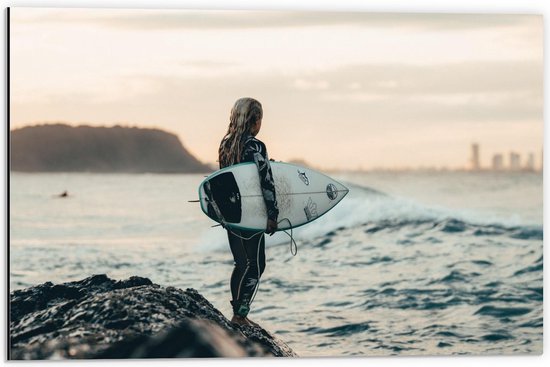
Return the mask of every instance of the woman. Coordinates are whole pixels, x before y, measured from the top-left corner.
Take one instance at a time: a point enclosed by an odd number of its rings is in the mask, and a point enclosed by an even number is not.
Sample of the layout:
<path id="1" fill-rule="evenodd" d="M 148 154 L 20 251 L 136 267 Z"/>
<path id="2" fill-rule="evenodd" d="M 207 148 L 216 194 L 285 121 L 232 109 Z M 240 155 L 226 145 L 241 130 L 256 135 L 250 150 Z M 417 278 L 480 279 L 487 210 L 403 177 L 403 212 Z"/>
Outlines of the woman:
<path id="1" fill-rule="evenodd" d="M 254 162 L 258 168 L 260 183 L 267 210 L 267 220 L 265 233 L 272 235 L 277 229 L 278 210 L 273 178 L 265 144 L 255 137 L 260 130 L 262 122 L 263 112 L 260 102 L 251 98 L 241 98 L 235 102 L 230 115 L 230 122 L 227 133 L 222 140 L 219 149 L 219 163 L 221 168 L 244 162 Z M 230 248 L 234 258 L 234 267 L 231 277 L 232 304 L 234 315 L 231 322 L 242 325 L 257 325 L 247 318 L 251 302 L 260 278 L 265 268 L 265 241 L 263 232 L 255 232 L 233 229 L 227 229 Z"/>

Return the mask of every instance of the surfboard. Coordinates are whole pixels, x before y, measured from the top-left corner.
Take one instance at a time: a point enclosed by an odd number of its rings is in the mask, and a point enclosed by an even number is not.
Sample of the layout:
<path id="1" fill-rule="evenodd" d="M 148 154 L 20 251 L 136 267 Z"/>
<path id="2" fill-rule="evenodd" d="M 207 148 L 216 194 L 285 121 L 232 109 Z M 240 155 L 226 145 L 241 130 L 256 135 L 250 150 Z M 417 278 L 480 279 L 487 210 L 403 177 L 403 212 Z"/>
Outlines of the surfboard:
<path id="1" fill-rule="evenodd" d="M 213 220 L 229 227 L 239 229 L 257 231 L 266 229 L 267 217 L 266 208 L 260 185 L 259 175 L 255 162 L 246 162 L 221 169 L 206 177 L 199 186 L 199 201 L 203 212 Z M 278 230 L 282 230 L 299 227 L 320 218 L 341 201 L 349 191 L 344 185 L 328 176 L 309 168 L 283 162 L 270 162 L 274 179 L 276 195 L 279 210 L 278 223 Z"/>

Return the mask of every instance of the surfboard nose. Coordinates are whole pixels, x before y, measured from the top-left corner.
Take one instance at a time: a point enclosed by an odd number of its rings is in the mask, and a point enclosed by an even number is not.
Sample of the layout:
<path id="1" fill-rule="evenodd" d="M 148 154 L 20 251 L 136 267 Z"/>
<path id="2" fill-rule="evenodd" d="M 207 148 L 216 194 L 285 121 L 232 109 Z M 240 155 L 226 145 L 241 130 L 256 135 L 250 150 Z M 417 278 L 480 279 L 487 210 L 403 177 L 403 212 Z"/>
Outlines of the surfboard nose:
<path id="1" fill-rule="evenodd" d="M 339 201 L 343 199 L 349 191 L 349 189 L 340 183 L 336 181 L 332 181 L 327 184 L 326 189 L 327 197 L 331 200 L 337 200 Z"/>
<path id="2" fill-rule="evenodd" d="M 333 178 L 331 183 L 327 184 L 326 190 L 327 192 L 327 196 L 332 200 L 337 200 L 338 203 L 341 200 L 349 193 L 349 190 L 345 185 L 335 180 Z"/>

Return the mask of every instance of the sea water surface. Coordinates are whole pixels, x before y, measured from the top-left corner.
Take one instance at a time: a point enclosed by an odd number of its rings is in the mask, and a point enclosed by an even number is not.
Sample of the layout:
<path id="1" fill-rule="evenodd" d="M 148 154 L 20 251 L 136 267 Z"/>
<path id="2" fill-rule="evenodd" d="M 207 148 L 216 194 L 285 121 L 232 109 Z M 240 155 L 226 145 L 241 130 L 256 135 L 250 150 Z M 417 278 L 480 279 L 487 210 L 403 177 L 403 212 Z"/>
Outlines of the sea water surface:
<path id="1" fill-rule="evenodd" d="M 366 173 L 330 174 L 350 188 L 350 193 L 336 208 L 316 221 L 294 231 L 298 246 L 297 256 L 291 256 L 287 235 L 279 233 L 267 239 L 267 266 L 249 316 L 286 342 L 301 356 L 498 354 L 542 354 L 543 322 L 543 190 L 541 173 L 438 172 L 433 173 Z M 49 281 L 68 282 L 103 272 L 116 280 L 138 274 L 164 286 L 196 289 L 227 316 L 231 317 L 229 282 L 233 262 L 224 231 L 204 215 L 197 204 L 187 201 L 197 199 L 197 187 L 204 177 L 200 175 L 104 174 L 34 174 L 10 173 L 10 275 L 11 291 Z M 68 198 L 56 197 L 66 189 L 70 193 Z"/>

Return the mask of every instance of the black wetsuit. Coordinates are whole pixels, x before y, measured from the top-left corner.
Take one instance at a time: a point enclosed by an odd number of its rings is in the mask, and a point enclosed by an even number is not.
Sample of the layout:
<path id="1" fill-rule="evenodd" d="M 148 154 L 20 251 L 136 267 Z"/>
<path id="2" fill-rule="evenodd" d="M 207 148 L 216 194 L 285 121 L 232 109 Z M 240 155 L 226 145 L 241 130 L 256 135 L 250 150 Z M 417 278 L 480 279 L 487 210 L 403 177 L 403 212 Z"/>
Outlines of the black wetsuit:
<path id="1" fill-rule="evenodd" d="M 259 280 L 266 266 L 265 257 L 265 241 L 263 233 L 232 229 L 227 231 L 229 243 L 234 259 L 234 268 L 231 277 L 232 306 L 235 314 L 245 317 L 249 312 L 251 300 Z M 266 206 L 268 218 L 276 221 L 279 213 L 272 173 L 265 144 L 252 136 L 248 136 L 245 140 L 240 162 L 255 162 L 258 169 L 262 192 Z"/>

